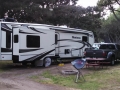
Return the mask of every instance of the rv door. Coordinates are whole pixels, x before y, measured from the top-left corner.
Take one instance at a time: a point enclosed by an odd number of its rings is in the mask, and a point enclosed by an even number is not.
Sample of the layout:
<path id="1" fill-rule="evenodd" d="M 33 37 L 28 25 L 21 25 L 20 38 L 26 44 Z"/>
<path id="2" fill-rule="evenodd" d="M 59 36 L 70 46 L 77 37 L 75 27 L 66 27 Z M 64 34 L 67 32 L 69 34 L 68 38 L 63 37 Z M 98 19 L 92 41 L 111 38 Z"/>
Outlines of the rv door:
<path id="1" fill-rule="evenodd" d="M 59 40 L 60 36 L 59 33 L 55 33 L 55 54 L 58 55 L 59 55 Z"/>
<path id="2" fill-rule="evenodd" d="M 13 34 L 12 32 L 13 36 L 12 34 L 13 39 L 12 42 L 13 42 L 12 51 L 13 49 L 12 54 L 12 59 L 14 63 L 17 63 L 19 60 L 19 27 L 13 27 Z"/>

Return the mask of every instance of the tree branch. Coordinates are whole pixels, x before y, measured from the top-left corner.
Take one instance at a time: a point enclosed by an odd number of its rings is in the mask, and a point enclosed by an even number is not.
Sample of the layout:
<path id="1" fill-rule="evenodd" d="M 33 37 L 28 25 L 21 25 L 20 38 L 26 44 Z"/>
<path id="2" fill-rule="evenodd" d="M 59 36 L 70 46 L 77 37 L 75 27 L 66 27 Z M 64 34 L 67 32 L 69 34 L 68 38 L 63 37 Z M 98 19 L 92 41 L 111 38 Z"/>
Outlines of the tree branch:
<path id="1" fill-rule="evenodd" d="M 115 12 L 112 6 L 110 4 L 110 8 L 113 14 L 118 21 L 120 21 L 120 20 L 115 13 Z"/>
<path id="2" fill-rule="evenodd" d="M 114 8 L 114 11 L 120 12 L 119 10 L 115 10 Z"/>
<path id="3" fill-rule="evenodd" d="M 110 4 L 109 7 L 110 5 L 110 9 L 117 20 L 120 21 L 120 20 L 115 13 L 115 12 L 112 5 Z M 111 0 L 107 0 L 110 2 L 108 3 L 111 3 Z"/>
<path id="4" fill-rule="evenodd" d="M 119 1 L 117 0 L 114 1 L 118 2 L 116 3 L 120 5 Z"/>

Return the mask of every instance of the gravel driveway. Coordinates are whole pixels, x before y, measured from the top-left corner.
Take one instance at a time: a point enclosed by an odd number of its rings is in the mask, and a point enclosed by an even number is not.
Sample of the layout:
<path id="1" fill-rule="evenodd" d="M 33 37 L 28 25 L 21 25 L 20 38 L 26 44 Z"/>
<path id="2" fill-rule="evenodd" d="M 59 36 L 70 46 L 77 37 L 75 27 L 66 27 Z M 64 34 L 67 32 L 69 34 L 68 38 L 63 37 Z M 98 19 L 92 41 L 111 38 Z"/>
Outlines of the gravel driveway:
<path id="1" fill-rule="evenodd" d="M 66 64 L 65 66 L 61 67 L 57 66 L 57 65 L 49 67 L 50 68 L 43 68 L 41 67 L 37 68 L 29 67 L 24 67 L 20 65 L 14 66 L 13 65 L 11 66 L 6 67 L 10 69 L 8 70 L 3 71 L 5 72 L 0 72 L 0 90 L 77 90 L 75 89 L 63 87 L 56 85 L 49 85 L 38 83 L 33 81 L 29 78 L 30 76 L 39 74 L 46 70 L 49 70 L 47 69 L 55 71 L 59 73 L 59 71 L 66 68 L 73 69 L 75 69 L 70 65 L 72 64 Z"/>

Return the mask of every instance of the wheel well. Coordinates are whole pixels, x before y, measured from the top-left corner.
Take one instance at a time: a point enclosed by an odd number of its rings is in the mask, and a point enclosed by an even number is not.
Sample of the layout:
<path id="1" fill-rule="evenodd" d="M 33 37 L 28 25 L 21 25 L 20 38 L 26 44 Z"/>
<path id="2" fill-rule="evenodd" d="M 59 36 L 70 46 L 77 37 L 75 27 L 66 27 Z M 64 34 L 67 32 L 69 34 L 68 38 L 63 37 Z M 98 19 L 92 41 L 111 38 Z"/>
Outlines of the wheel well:
<path id="1" fill-rule="evenodd" d="M 115 60 L 115 55 L 113 55 L 112 56 Z"/>

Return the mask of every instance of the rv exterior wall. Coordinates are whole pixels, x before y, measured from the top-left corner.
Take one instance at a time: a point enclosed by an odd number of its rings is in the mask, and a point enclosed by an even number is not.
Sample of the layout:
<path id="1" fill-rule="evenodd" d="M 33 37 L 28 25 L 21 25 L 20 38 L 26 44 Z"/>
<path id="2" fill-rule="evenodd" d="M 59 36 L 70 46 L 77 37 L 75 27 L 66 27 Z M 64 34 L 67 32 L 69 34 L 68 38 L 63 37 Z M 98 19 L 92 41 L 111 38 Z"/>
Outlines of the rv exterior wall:
<path id="1" fill-rule="evenodd" d="M 0 60 L 2 60 L 1 57 L 1 48 L 2 36 L 1 26 L 1 22 L 0 24 Z"/>
<path id="2" fill-rule="evenodd" d="M 23 61 L 31 57 L 37 56 L 41 57 L 40 56 L 42 57 L 38 59 L 40 60 L 42 60 L 46 57 L 53 56 L 55 56 L 55 50 L 45 55 L 44 54 L 54 49 L 55 49 L 55 43 L 54 45 L 55 41 L 54 39 L 55 37 L 55 31 L 52 31 L 39 28 L 36 28 L 36 30 L 38 30 L 43 33 L 29 34 L 20 34 L 20 50 L 25 50 L 23 49 L 29 50 L 31 51 L 25 52 L 22 53 L 21 51 L 20 56 L 21 56 L 20 61 Z M 26 29 L 21 27 L 22 32 L 24 30 L 25 32 L 25 30 L 30 33 L 36 33 L 28 29 Z M 35 37 L 39 37 L 38 40 L 40 41 L 35 40 L 32 40 L 33 38 L 27 38 L 27 36 Z M 32 44 L 36 42 L 35 41 L 37 41 L 36 44 L 37 44 L 38 41 L 39 44 L 36 48 L 36 45 Z M 33 61 L 34 59 L 35 58 L 27 60 L 30 61 L 30 60 Z M 27 47 L 30 46 L 32 47 Z M 30 40 L 28 39 L 32 39 Z"/>
<path id="3" fill-rule="evenodd" d="M 87 48 L 87 46 L 83 47 L 84 43 L 83 45 L 83 41 L 87 41 L 88 43 L 93 44 L 94 40 L 94 35 L 90 34 L 90 37 L 88 32 L 87 34 L 86 34 L 82 32 L 78 32 L 74 31 L 74 32 L 69 31 L 69 27 L 67 30 L 65 30 L 61 28 L 62 29 L 56 30 L 54 31 L 57 33 L 59 33 L 57 38 L 58 40 L 58 44 L 57 42 L 58 46 L 55 47 L 58 47 L 56 51 L 57 51 L 56 54 L 60 53 L 59 54 L 60 58 L 70 58 L 79 57 L 83 57 L 83 53 L 85 48 Z M 81 48 L 82 47 L 84 48 Z"/>

